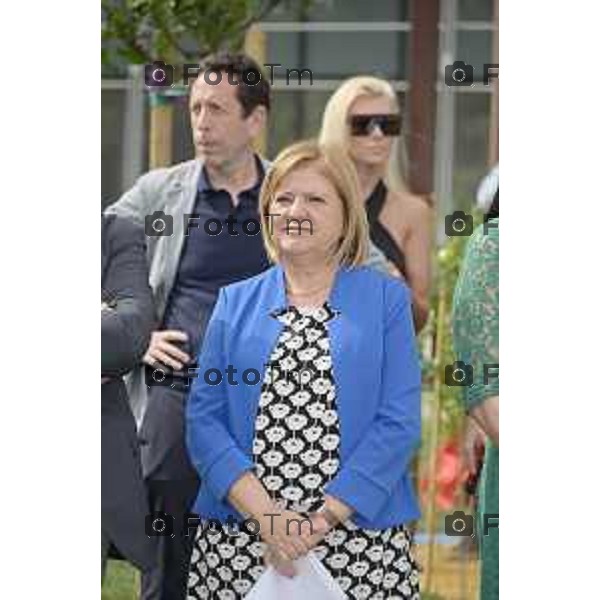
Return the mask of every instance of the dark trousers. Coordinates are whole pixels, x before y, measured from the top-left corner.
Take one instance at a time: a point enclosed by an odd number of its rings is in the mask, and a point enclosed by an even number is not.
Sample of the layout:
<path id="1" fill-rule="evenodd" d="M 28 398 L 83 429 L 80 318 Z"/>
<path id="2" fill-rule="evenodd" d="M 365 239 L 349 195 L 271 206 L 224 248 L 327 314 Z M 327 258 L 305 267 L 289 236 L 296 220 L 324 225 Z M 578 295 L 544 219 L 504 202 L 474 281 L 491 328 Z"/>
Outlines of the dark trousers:
<path id="1" fill-rule="evenodd" d="M 147 479 L 146 483 L 148 489 L 150 509 L 151 513 L 163 512 L 174 518 L 172 535 L 164 535 L 157 537 L 158 543 L 158 567 L 141 575 L 141 600 L 186 600 L 187 581 L 189 566 L 194 539 L 194 534 L 185 528 L 185 515 L 191 513 L 193 504 L 199 490 L 199 479 L 193 479 L 174 481 L 157 480 Z M 169 534 L 170 523 L 167 523 L 165 533 Z"/>

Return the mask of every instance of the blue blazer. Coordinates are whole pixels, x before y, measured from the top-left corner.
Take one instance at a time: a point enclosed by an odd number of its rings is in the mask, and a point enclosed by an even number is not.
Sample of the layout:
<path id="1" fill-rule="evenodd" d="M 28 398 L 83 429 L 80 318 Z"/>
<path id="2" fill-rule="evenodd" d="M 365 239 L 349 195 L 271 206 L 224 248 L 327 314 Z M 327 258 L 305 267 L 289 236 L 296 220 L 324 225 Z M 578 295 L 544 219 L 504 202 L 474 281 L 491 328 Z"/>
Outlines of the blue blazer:
<path id="1" fill-rule="evenodd" d="M 421 376 L 413 323 L 410 292 L 402 282 L 368 267 L 338 269 L 328 303 L 341 314 L 327 323 L 336 387 L 336 400 L 340 426 L 340 469 L 324 490 L 355 509 L 352 519 L 359 527 L 380 529 L 418 518 L 419 512 L 409 473 L 410 460 L 420 441 Z M 194 381 L 186 409 L 187 426 L 186 440 L 190 458 L 203 480 L 193 511 L 205 518 L 241 520 L 245 518 L 226 500 L 230 487 L 246 471 L 253 469 L 252 444 L 262 382 L 251 385 L 242 382 L 244 370 L 255 369 L 261 376 L 284 325 L 270 314 L 287 305 L 282 268 L 277 265 L 257 276 L 222 288 L 206 332 L 199 359 L 199 375 Z M 217 369 L 224 375 L 220 385 L 206 383 L 204 376 L 209 369 Z M 237 370 L 232 378 L 238 385 L 228 384 L 228 364 Z M 209 379 L 214 383 L 216 375 L 213 371 Z M 255 378 L 248 374 L 247 381 L 253 383 Z"/>

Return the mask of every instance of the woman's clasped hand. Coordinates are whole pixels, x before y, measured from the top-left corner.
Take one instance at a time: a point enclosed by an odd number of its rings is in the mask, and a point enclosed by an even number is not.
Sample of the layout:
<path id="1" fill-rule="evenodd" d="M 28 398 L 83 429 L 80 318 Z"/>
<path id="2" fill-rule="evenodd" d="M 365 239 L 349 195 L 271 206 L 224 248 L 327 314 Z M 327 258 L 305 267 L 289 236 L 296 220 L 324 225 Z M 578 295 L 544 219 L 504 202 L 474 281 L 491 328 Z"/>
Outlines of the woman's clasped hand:
<path id="1" fill-rule="evenodd" d="M 309 517 L 293 511 L 285 510 L 278 512 L 274 510 L 272 513 L 265 514 L 259 519 L 261 539 L 266 544 L 265 557 L 265 562 L 271 565 L 281 574 L 288 577 L 293 577 L 296 573 L 293 563 L 296 559 L 306 555 L 321 542 L 331 527 L 323 515 L 319 513 L 312 513 Z"/>

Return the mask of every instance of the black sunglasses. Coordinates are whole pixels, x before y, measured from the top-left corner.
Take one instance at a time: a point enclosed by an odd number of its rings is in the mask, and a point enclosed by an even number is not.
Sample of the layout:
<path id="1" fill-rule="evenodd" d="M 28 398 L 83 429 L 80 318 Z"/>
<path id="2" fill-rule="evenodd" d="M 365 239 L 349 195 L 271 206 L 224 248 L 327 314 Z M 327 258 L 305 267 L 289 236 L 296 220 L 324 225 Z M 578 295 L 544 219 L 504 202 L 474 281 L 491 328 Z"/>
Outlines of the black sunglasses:
<path id="1" fill-rule="evenodd" d="M 401 117 L 397 114 L 368 114 L 364 115 L 354 115 L 349 118 L 349 122 L 352 136 L 367 136 L 371 134 L 377 125 L 384 136 L 396 136 L 400 135 L 401 127 Z"/>

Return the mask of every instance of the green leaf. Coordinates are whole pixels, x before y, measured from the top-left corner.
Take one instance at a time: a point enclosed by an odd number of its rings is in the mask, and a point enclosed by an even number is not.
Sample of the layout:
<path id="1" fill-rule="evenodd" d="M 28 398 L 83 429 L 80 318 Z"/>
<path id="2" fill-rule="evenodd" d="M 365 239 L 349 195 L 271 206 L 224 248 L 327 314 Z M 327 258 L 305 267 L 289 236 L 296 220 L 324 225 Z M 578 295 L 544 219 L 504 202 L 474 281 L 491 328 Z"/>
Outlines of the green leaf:
<path id="1" fill-rule="evenodd" d="M 132 62 L 141 62 L 159 58 L 176 65 L 191 60 L 197 60 L 208 53 L 225 48 L 236 50 L 242 49 L 246 29 L 256 15 L 266 7 L 271 10 L 282 1 L 261 0 L 155 0 L 115 0 L 111 2 L 103 0 L 103 40 L 116 43 L 118 53 Z"/>

